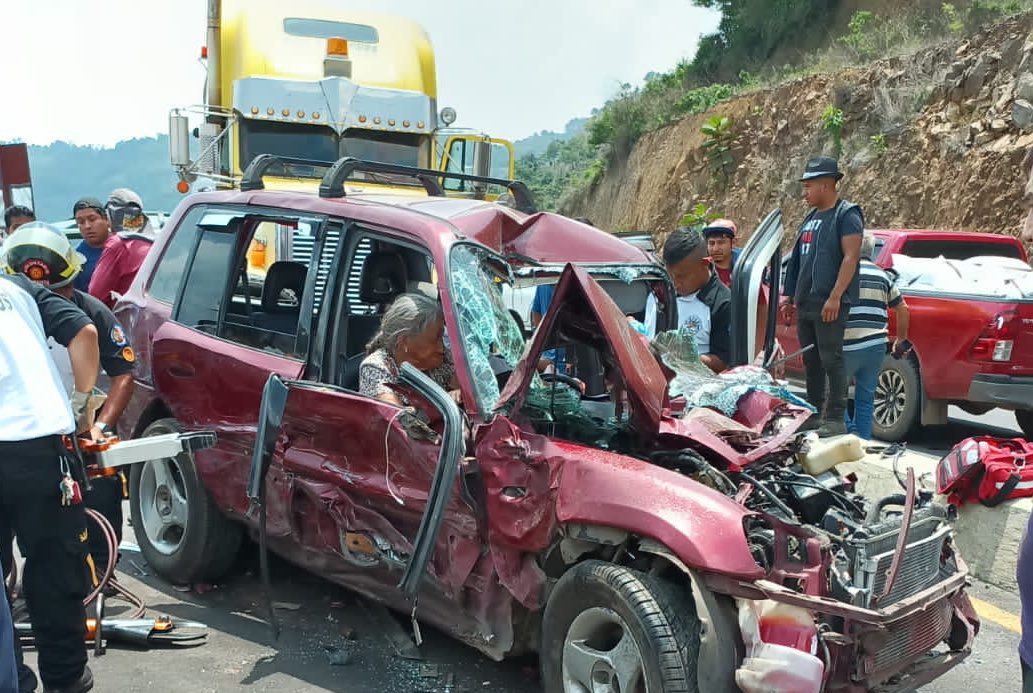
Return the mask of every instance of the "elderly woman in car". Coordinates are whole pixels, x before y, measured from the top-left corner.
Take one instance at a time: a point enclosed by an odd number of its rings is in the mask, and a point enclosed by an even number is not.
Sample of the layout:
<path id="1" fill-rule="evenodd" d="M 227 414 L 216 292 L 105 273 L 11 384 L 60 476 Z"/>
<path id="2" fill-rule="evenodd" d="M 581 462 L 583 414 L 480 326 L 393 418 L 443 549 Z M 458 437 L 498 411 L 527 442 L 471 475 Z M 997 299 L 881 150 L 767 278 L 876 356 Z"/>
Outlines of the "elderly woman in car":
<path id="1" fill-rule="evenodd" d="M 438 301 L 425 295 L 409 293 L 398 296 L 385 313 L 379 330 L 367 346 L 367 356 L 362 362 L 359 372 L 359 391 L 363 395 L 399 406 L 410 406 L 405 398 L 390 386 L 398 382 L 401 365 L 407 362 L 427 375 L 444 389 L 458 397 L 454 366 L 444 347 L 444 322 L 442 310 Z"/>

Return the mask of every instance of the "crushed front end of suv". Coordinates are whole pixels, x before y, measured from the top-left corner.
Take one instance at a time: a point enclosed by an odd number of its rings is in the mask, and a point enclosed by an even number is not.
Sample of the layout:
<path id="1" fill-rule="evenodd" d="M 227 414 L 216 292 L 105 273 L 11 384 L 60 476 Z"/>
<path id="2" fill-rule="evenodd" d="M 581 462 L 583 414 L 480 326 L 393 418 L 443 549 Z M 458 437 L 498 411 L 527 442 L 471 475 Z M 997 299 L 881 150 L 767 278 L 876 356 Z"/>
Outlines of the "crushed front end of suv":
<path id="1" fill-rule="evenodd" d="M 495 659 L 536 650 L 547 692 L 783 690 L 750 652 L 765 644 L 802 653 L 824 691 L 909 690 L 939 676 L 967 656 L 979 624 L 965 594 L 967 569 L 956 552 L 946 513 L 912 483 L 896 497 L 863 499 L 835 468 L 809 475 L 802 463 L 807 443 L 799 428 L 812 412 L 759 370 L 747 366 L 719 378 L 693 368 L 691 347 L 677 331 L 650 345 L 629 323 L 654 295 L 662 323 L 671 324 L 673 286 L 646 252 L 568 218 L 471 200 L 361 194 L 332 197 L 256 190 L 193 195 L 178 208 L 118 311 L 140 348 L 137 393 L 123 422 L 123 437 L 208 429 L 219 436 L 215 448 L 137 465 L 131 473 L 132 522 L 145 558 L 160 575 L 177 582 L 217 579 L 229 569 L 244 532 L 260 534 L 271 550 L 300 566 L 442 629 Z M 428 379 L 404 367 L 400 385 L 412 407 L 405 410 L 358 393 L 358 366 L 389 302 L 407 290 L 437 295 L 444 312 L 446 345 L 456 368 L 461 406 Z M 773 275 L 783 228 L 776 212 L 753 234 L 733 282 L 733 325 L 740 355 L 764 340 L 755 322 L 760 285 Z M 291 237 L 289 257 L 272 265 L 259 285 L 246 271 L 249 243 L 272 228 Z M 513 287 L 554 284 L 550 309 L 532 333 L 512 308 Z M 561 350 L 564 368 L 542 373 L 542 355 Z"/>

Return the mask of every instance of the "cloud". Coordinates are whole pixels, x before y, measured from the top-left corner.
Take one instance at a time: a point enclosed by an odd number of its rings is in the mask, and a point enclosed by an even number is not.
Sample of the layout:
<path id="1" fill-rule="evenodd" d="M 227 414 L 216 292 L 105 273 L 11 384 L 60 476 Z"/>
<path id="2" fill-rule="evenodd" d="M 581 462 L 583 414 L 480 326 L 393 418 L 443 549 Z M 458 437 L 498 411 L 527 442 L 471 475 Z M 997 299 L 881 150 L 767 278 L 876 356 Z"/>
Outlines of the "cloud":
<path id="1" fill-rule="evenodd" d="M 436 51 L 440 105 L 453 105 L 459 113 L 458 125 L 478 128 L 513 140 L 543 129 L 561 129 L 568 119 L 587 114 L 614 93 L 621 82 L 639 82 L 648 71 L 670 69 L 678 60 L 694 55 L 699 35 L 715 30 L 717 14 L 694 7 L 689 0 L 528 0 L 506 3 L 460 0 L 433 4 L 420 0 L 349 0 L 347 6 L 411 16 L 428 30 Z M 59 138 L 79 144 L 110 145 L 119 140 L 165 132 L 169 109 L 200 102 L 204 73 L 197 61 L 205 36 L 205 1 L 185 0 L 176 3 L 151 0 L 16 0 L 5 4 L 5 92 L 8 108 L 0 123 L 0 140 L 17 139 L 43 145 Z"/>

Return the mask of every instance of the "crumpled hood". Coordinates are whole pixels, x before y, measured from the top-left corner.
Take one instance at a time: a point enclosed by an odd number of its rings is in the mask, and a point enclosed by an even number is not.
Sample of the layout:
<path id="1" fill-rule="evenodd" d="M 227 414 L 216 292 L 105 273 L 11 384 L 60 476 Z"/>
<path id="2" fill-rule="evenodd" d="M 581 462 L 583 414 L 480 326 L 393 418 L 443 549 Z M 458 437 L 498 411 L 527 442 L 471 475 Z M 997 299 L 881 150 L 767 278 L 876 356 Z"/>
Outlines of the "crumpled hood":
<path id="1" fill-rule="evenodd" d="M 496 409 L 508 408 L 519 409 L 525 400 L 542 353 L 546 348 L 546 340 L 558 325 L 569 335 L 594 347 L 619 371 L 619 380 L 626 390 L 631 427 L 643 438 L 652 439 L 658 436 L 661 418 L 667 403 L 667 380 L 645 339 L 633 329 L 618 306 L 602 287 L 582 268 L 568 264 L 557 284 L 552 302 L 523 357 L 516 366 L 499 398 Z"/>

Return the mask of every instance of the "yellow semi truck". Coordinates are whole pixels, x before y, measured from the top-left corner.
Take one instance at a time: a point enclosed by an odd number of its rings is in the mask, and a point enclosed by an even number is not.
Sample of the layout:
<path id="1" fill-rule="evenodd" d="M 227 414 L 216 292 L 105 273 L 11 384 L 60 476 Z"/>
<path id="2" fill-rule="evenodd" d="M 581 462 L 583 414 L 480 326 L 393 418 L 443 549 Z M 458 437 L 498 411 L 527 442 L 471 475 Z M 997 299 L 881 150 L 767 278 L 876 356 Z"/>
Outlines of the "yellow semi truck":
<path id="1" fill-rule="evenodd" d="M 203 104 L 175 109 L 170 113 L 170 156 L 182 191 L 238 187 L 242 173 L 257 156 L 269 154 L 314 162 L 333 162 L 343 157 L 507 179 L 514 177 L 513 144 L 478 131 L 453 127 L 457 113 L 450 107 L 438 109 L 435 58 L 429 37 L 419 23 L 396 16 L 343 9 L 340 3 L 312 0 L 207 0 L 207 37 L 201 56 L 207 72 Z M 327 167 L 312 163 L 281 164 L 264 182 L 268 188 L 314 190 Z M 252 247 L 250 269 L 259 272 L 278 258 L 295 257 L 289 246 L 298 235 L 271 228 L 261 235 L 267 243 Z M 364 173 L 349 181 L 349 187 L 418 192 L 423 189 L 411 178 Z M 440 183 L 448 196 L 492 198 L 495 191 L 482 183 L 446 178 Z"/>
<path id="2" fill-rule="evenodd" d="M 374 161 L 511 178 L 514 165 L 512 144 L 477 131 L 452 128 L 457 113 L 449 107 L 438 110 L 434 52 L 426 32 L 414 21 L 391 15 L 346 10 L 334 3 L 317 0 L 295 0 L 287 4 L 270 0 L 208 0 L 207 41 L 201 52 L 207 75 L 202 105 L 175 109 L 170 116 L 170 144 L 172 163 L 180 178 L 180 190 L 189 191 L 198 180 L 219 187 L 233 187 L 250 161 L 264 153 L 330 162 L 345 156 Z M 278 185 L 294 187 L 289 180 L 320 178 L 300 165 L 288 171 Z M 202 123 L 192 131 L 199 145 L 191 147 L 191 114 Z M 448 192 L 474 194 L 456 181 Z"/>

